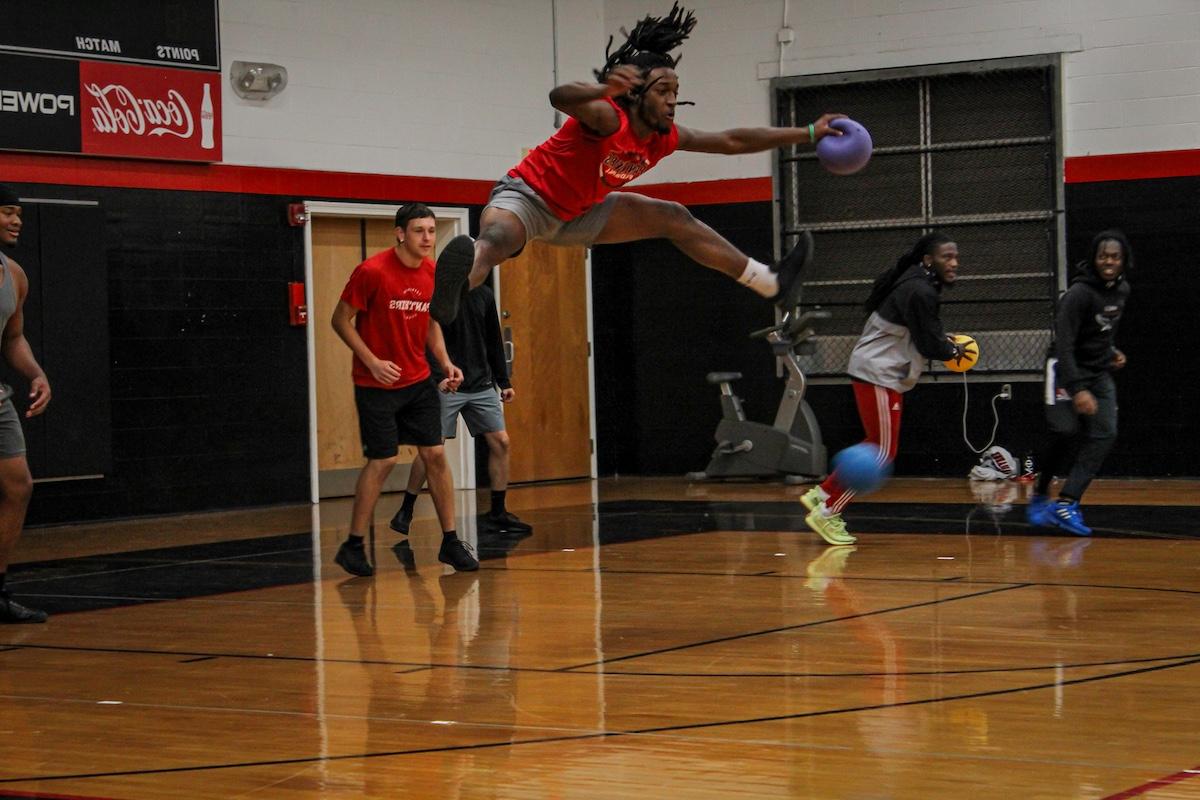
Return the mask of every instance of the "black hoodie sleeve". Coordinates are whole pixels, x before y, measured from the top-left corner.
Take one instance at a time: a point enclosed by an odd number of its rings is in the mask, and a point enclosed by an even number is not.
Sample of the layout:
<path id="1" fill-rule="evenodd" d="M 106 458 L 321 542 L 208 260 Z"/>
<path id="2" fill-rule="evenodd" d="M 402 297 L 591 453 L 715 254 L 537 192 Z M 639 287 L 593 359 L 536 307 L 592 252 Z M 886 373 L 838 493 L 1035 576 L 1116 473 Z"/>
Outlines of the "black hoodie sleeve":
<path id="1" fill-rule="evenodd" d="M 945 361 L 953 357 L 956 352 L 954 345 L 947 339 L 938 312 L 938 304 L 936 295 L 932 287 L 923 286 L 910 295 L 905 312 L 905 323 L 911 333 L 914 344 L 921 355 L 928 359 Z"/>
<path id="2" fill-rule="evenodd" d="M 1074 284 L 1060 298 L 1055 317 L 1054 344 L 1054 354 L 1057 360 L 1058 385 L 1064 387 L 1073 395 L 1085 387 L 1076 358 L 1076 346 L 1082 323 L 1089 310 L 1088 294 L 1083 284 Z"/>
<path id="3" fill-rule="evenodd" d="M 501 390 L 511 388 L 511 382 L 509 377 L 502 333 L 494 299 L 494 295 L 490 295 L 487 303 L 483 323 L 483 333 L 487 354 L 487 358 L 493 380 Z"/>

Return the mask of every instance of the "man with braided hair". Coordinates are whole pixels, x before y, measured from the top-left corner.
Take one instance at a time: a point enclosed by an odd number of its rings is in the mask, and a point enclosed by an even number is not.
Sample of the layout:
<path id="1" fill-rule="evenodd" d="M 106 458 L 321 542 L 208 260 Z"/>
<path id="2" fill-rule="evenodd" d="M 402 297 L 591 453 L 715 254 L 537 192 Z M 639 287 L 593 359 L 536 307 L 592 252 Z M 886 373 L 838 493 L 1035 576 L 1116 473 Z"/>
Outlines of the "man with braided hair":
<path id="1" fill-rule="evenodd" d="M 841 115 L 827 114 L 807 126 L 795 128 L 739 128 L 710 133 L 674 124 L 680 82 L 674 68 L 680 59 L 669 54 L 688 37 L 696 23 L 694 15 L 675 4 L 666 18 L 644 17 L 615 52 L 611 52 L 611 37 L 604 67 L 595 73 L 598 81 L 570 83 L 553 88 L 549 97 L 552 106 L 569 117 L 561 128 L 498 181 L 482 214 L 478 239 L 460 235 L 448 243 L 438 260 L 431 315 L 443 325 L 454 321 L 464 293 L 482 284 L 493 267 L 520 252 L 527 241 L 537 239 L 561 246 L 619 243 L 665 237 L 694 261 L 731 277 L 787 310 L 796 305 L 800 289 L 799 272 L 811 257 L 812 239 L 806 232 L 793 250 L 774 266 L 749 258 L 678 203 L 662 201 L 630 192 L 613 192 L 676 150 L 724 154 L 747 154 L 800 143 L 814 143 L 826 135 L 842 135 L 828 123 Z"/>

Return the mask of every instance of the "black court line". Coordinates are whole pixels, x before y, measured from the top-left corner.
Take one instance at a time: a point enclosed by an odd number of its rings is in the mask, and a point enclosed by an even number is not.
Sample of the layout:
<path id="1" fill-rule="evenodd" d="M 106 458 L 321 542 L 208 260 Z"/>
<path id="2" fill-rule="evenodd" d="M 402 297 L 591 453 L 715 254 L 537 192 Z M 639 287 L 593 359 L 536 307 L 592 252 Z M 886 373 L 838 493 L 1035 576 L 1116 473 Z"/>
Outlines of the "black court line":
<path id="1" fill-rule="evenodd" d="M 814 627 L 820 625 L 858 619 L 935 605 L 954 601 L 974 598 L 1034 586 L 1027 583 L 1018 583 L 983 591 L 892 607 L 856 614 L 830 618 L 804 623 L 733 635 L 697 642 L 657 649 L 559 668 L 564 672 L 668 653 L 778 633 Z"/>
<path id="2" fill-rule="evenodd" d="M 1139 658 L 1126 658 L 1102 661 L 1058 663 L 1009 667 L 1000 667 L 954 670 L 919 670 L 900 672 L 803 672 L 769 673 L 738 672 L 724 673 L 688 673 L 621 670 L 617 671 L 604 670 L 588 671 L 576 668 L 569 672 L 557 667 L 517 667 L 505 665 L 442 663 L 414 664 L 410 662 L 321 658 L 302 656 L 266 656 L 225 653 L 177 662 L 182 663 L 222 658 L 231 660 L 244 659 L 288 662 L 405 667 L 394 671 L 395 674 L 408 674 L 438 669 L 588 676 L 629 677 L 760 678 L 783 679 L 884 677 L 945 676 L 1071 669 L 1200 658 L 1200 653 L 1181 653 Z M 43 645 L 24 645 L 13 649 L 91 652 L 172 657 L 189 654 L 172 651 Z"/>
<path id="3" fill-rule="evenodd" d="M 1075 669 L 1189 659 L 1200 659 L 1200 652 L 1152 657 L 1118 659 L 1102 661 L 1045 664 L 1016 667 L 1003 667 L 950 670 L 927 670 L 864 672 L 796 672 L 783 673 L 751 672 L 714 673 L 607 670 L 591 672 L 576 671 L 568 674 L 586 675 L 649 677 L 710 678 L 769 678 L 774 679 L 849 678 L 948 676 L 1044 671 L 1054 669 Z"/>
<path id="4" fill-rule="evenodd" d="M 1121 678 L 1200 663 L 1200 657 L 1174 663 L 1098 676 L 962 694 L 883 704 L 839 708 L 785 715 L 708 722 L 620 731 L 608 731 L 521 740 L 512 740 L 440 747 L 293 758 L 138 770 L 34 776 L 0 779 L 0 784 L 171 774 L 257 767 L 323 763 L 350 760 L 479 750 L 655 734 L 840 715 L 902 707 L 995 697 L 1024 692 L 1052 689 L 1098 681 Z M 780 746 L 796 746 L 782 742 Z"/>
<path id="5" fill-rule="evenodd" d="M 193 658 L 185 659 L 177 662 L 183 664 L 195 663 L 218 659 L 221 657 L 214 655 L 209 655 Z"/>

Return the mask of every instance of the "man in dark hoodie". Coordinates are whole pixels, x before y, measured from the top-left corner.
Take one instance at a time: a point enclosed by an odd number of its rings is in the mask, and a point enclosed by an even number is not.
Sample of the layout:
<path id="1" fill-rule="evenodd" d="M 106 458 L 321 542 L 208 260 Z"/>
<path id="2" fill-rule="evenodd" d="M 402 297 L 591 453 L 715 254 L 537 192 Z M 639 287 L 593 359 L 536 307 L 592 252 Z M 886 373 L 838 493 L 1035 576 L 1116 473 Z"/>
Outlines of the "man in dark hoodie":
<path id="1" fill-rule="evenodd" d="M 959 267 L 957 246 L 947 235 L 934 231 L 921 238 L 895 265 L 877 277 L 865 306 L 870 315 L 850 357 L 848 370 L 866 435 L 865 440 L 878 448 L 881 464 L 891 464 L 897 451 L 903 394 L 915 386 L 927 360 L 949 360 L 963 357 L 963 349 L 945 334 L 939 315 L 939 298 L 943 287 L 955 283 Z M 837 471 L 800 498 L 807 511 L 806 524 L 830 545 L 852 544 L 856 539 L 847 532 L 840 513 L 854 496 L 854 492 L 839 481 Z"/>
<path id="2" fill-rule="evenodd" d="M 1117 431 L 1117 396 L 1111 373 L 1125 366 L 1126 358 L 1114 345 L 1116 330 L 1131 288 L 1126 279 L 1134 259 L 1127 239 L 1120 231 L 1108 230 L 1097 235 L 1090 245 L 1087 261 L 1081 262 L 1068 290 L 1061 297 L 1057 307 L 1052 351 L 1046 365 L 1045 403 L 1050 436 L 1039 458 L 1041 470 L 1027 509 L 1027 521 L 1036 526 L 1058 528 L 1077 535 L 1090 535 L 1079 507 L 1080 500 L 1113 445 Z M 1047 497 L 1053 476 L 1067 475 L 1056 502 Z"/>

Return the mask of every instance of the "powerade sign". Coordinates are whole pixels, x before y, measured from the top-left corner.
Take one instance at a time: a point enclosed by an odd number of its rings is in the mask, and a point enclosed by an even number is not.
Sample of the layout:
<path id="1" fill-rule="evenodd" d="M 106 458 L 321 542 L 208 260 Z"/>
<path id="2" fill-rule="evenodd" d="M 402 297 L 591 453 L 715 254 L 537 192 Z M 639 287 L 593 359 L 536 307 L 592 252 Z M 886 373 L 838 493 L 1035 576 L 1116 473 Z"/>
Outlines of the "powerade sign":
<path id="1" fill-rule="evenodd" d="M 80 100 L 79 63 L 66 60 L 31 58 L 0 54 L 0 148 L 75 153 L 81 152 Z"/>
<path id="2" fill-rule="evenodd" d="M 0 26 L 0 50 L 23 54 L 158 65 L 220 71 L 218 3 L 214 0 L 27 0 L 23 2 L 0 2 L 3 22 Z"/>
<path id="3" fill-rule="evenodd" d="M 0 149 L 207 162 L 221 161 L 221 82 L 219 73 L 147 67 L 100 62 L 14 56 L 0 53 Z"/>

